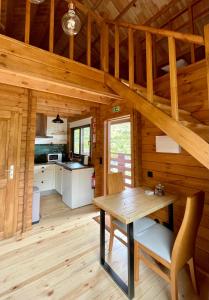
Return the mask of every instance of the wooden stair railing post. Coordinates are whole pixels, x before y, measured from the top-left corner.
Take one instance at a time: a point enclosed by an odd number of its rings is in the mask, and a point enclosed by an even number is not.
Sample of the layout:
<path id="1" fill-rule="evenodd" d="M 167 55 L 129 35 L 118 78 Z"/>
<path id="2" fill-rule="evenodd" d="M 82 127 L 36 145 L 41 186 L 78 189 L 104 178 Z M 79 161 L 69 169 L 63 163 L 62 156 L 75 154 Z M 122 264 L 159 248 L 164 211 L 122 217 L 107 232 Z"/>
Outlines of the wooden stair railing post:
<path id="1" fill-rule="evenodd" d="M 91 41 L 92 35 L 91 37 L 92 31 L 92 18 L 90 12 L 88 13 L 87 28 L 87 51 L 86 56 L 87 54 L 86 58 L 87 64 L 89 66 L 91 66 Z"/>
<path id="2" fill-rule="evenodd" d="M 54 23 L 55 7 L 55 0 L 51 0 L 50 5 L 50 17 L 49 38 L 49 51 L 52 52 L 54 51 Z"/>
<path id="3" fill-rule="evenodd" d="M 169 57 L 170 76 L 170 85 L 171 103 L 171 113 L 173 118 L 177 121 L 179 120 L 178 103 L 178 93 L 177 76 L 176 57 L 176 49 L 175 40 L 173 37 L 169 37 L 168 39 Z"/>
<path id="4" fill-rule="evenodd" d="M 101 56 L 101 67 L 103 71 L 108 73 L 109 71 L 109 25 L 104 22 L 101 27 L 101 52 L 100 50 Z"/>
<path id="5" fill-rule="evenodd" d="M 207 24 L 204 28 L 204 32 L 205 48 L 205 52 L 206 64 L 207 80 L 208 96 L 208 108 L 209 106 L 209 24 Z"/>
<path id="6" fill-rule="evenodd" d="M 128 30 L 128 45 L 129 61 L 129 87 L 132 88 L 133 88 L 134 82 L 134 46 L 133 31 L 130 27 Z"/>
<path id="7" fill-rule="evenodd" d="M 74 36 L 70 36 L 69 39 L 69 58 L 73 60 L 74 58 Z"/>
<path id="8" fill-rule="evenodd" d="M 193 7 L 191 4 L 188 9 L 189 19 L 191 33 L 194 34 L 194 24 L 193 11 Z M 195 44 L 193 43 L 191 43 L 191 63 L 195 63 Z"/>
<path id="9" fill-rule="evenodd" d="M 146 71 L 147 89 L 147 97 L 148 101 L 153 102 L 153 65 L 152 48 L 152 36 L 150 32 L 146 32 Z"/>
<path id="10" fill-rule="evenodd" d="M 119 59 L 120 59 L 119 52 L 119 46 L 120 40 L 119 33 L 119 29 L 117 25 L 115 25 L 115 78 L 119 79 L 120 74 L 120 70 Z"/>
<path id="11" fill-rule="evenodd" d="M 31 8 L 31 4 L 30 0 L 26 0 L 26 8 L 25 23 L 25 40 L 24 38 L 25 43 L 29 44 L 30 40 L 30 22 Z"/>

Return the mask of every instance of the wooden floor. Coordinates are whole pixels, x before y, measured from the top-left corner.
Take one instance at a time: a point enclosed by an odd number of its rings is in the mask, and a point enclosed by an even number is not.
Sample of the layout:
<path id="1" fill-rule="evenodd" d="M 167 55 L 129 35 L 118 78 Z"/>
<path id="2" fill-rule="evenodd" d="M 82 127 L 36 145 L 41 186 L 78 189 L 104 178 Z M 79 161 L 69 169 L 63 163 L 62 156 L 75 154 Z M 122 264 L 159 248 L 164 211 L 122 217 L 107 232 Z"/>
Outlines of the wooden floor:
<path id="1" fill-rule="evenodd" d="M 41 210 L 42 218 L 40 224 L 34 226 L 32 231 L 22 241 L 15 241 L 12 239 L 0 242 L 0 299 L 30 300 L 49 299 L 60 299 L 64 300 L 75 299 L 87 299 L 85 300 L 98 299 L 104 300 L 111 299 L 127 299 L 124 295 L 101 267 L 99 263 L 99 225 L 92 218 L 99 214 L 93 206 L 89 206 L 79 209 L 71 210 L 62 203 L 60 198 L 56 195 L 44 196 L 41 201 Z M 150 300 L 152 299 L 165 300 L 170 299 L 169 287 L 165 281 L 148 269 L 141 262 L 140 271 L 140 282 L 136 289 L 136 299 Z M 201 298 L 194 295 L 187 272 L 184 270 L 180 275 L 179 282 L 180 292 L 179 299 L 190 300 L 199 299 L 208 300 L 208 296 L 206 288 L 206 280 L 200 277 L 201 285 Z M 119 274 L 125 279 L 126 275 L 126 248 L 116 240 L 114 247 L 112 258 L 109 258 Z M 109 235 L 107 231 L 107 242 Z"/>

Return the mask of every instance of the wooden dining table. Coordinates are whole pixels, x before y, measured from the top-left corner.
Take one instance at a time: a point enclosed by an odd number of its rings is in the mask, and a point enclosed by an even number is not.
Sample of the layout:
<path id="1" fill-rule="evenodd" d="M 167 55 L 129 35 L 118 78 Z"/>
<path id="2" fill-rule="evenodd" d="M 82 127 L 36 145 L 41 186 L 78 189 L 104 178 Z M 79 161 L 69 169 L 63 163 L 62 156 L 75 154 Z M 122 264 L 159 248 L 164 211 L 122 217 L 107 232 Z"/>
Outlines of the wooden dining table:
<path id="1" fill-rule="evenodd" d="M 173 231 L 173 203 L 177 200 L 177 196 L 166 193 L 165 195 L 161 196 L 153 195 L 149 195 L 145 193 L 146 188 L 144 187 L 127 189 L 120 193 L 98 197 L 94 198 L 94 203 L 100 210 L 100 264 L 107 272 L 130 300 L 134 297 L 134 231 L 133 222 L 139 219 L 157 211 L 168 206 L 168 218 L 169 220 L 167 226 Z M 109 214 L 123 223 L 127 225 L 127 238 L 128 260 L 128 284 L 126 284 L 105 260 L 105 213 Z"/>

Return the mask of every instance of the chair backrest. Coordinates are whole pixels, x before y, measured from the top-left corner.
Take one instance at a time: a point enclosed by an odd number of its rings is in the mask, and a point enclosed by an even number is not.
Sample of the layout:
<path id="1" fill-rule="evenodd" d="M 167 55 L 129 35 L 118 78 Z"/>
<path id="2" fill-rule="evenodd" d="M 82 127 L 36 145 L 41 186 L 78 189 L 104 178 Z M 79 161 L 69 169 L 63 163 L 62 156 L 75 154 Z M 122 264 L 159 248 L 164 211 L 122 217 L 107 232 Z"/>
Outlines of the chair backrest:
<path id="1" fill-rule="evenodd" d="M 175 268 L 175 271 L 179 271 L 188 261 L 188 260 L 194 256 L 196 238 L 203 211 L 204 203 L 204 192 L 198 192 L 192 196 L 187 198 L 185 212 L 183 220 L 180 229 L 178 233 L 173 247 L 171 265 L 171 270 Z"/>
<path id="2" fill-rule="evenodd" d="M 125 188 L 124 179 L 123 173 L 119 172 L 120 173 L 109 173 L 107 177 L 107 180 L 108 194 L 113 194 L 122 192 Z"/>

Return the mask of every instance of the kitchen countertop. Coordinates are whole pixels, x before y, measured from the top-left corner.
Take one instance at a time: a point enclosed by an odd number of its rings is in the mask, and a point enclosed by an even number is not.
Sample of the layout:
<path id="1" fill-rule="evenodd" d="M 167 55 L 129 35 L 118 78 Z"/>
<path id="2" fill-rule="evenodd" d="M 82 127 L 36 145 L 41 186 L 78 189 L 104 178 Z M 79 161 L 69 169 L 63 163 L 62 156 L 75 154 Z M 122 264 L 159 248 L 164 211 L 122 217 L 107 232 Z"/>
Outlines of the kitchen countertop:
<path id="1" fill-rule="evenodd" d="M 74 170 L 78 170 L 82 169 L 93 168 L 92 166 L 85 166 L 78 162 L 47 162 L 45 163 L 35 163 L 35 167 L 37 165 L 47 165 L 54 164 L 59 165 L 65 168 L 66 169 L 73 171 Z"/>

